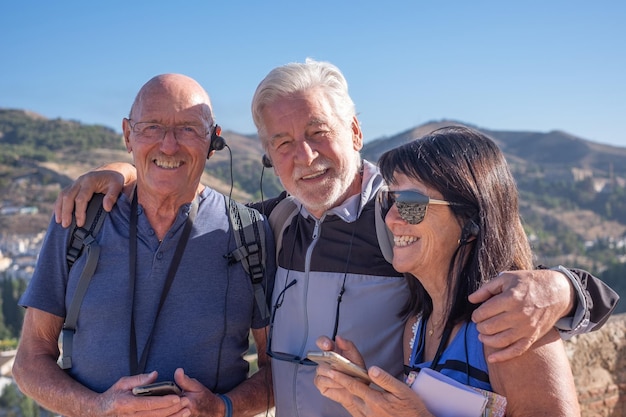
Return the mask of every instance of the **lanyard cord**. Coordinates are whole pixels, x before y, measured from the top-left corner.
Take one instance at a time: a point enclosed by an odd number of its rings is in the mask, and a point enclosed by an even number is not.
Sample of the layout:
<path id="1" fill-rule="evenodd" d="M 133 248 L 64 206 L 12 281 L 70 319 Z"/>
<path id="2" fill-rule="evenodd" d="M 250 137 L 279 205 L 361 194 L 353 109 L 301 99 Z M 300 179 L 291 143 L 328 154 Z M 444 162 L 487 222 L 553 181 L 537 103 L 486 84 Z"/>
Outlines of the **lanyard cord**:
<path id="1" fill-rule="evenodd" d="M 353 228 L 349 245 L 344 274 L 342 285 L 338 296 L 337 301 L 335 319 L 333 331 L 331 339 L 335 341 L 338 329 L 339 321 L 340 307 L 345 290 L 345 286 L 351 255 L 353 244 L 356 228 L 357 218 L 353 223 Z"/>
<path id="2" fill-rule="evenodd" d="M 198 210 L 198 205 L 196 197 L 192 202 L 182 235 L 179 241 L 173 258 L 169 267 L 167 278 L 162 291 L 157 311 L 140 360 L 137 359 L 137 341 L 135 328 L 134 307 L 136 272 L 137 246 L 137 231 L 138 215 L 137 190 L 135 188 L 131 205 L 130 229 L 129 272 L 130 286 L 132 297 L 131 309 L 130 350 L 130 374 L 135 375 L 144 372 L 156 322 L 160 312 L 171 286 L 190 235 L 194 220 Z"/>

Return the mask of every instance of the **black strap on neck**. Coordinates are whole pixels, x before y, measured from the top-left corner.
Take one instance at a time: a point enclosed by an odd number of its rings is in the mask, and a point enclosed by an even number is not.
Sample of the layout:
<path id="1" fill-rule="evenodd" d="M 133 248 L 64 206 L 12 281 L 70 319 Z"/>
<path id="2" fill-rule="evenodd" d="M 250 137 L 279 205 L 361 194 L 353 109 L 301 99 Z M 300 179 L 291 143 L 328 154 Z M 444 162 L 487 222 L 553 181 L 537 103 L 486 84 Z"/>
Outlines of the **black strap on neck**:
<path id="1" fill-rule="evenodd" d="M 446 325 L 436 353 L 431 363 L 430 368 L 434 370 L 435 369 L 446 346 L 450 337 L 452 330 L 452 325 Z"/>
<path id="2" fill-rule="evenodd" d="M 137 343 L 135 327 L 134 310 L 135 287 L 136 275 L 137 245 L 137 233 L 138 213 L 137 190 L 135 189 L 131 205 L 130 229 L 129 272 L 130 285 L 133 302 L 131 307 L 130 352 L 130 374 L 135 375 L 144 372 L 156 322 L 163 305 L 170 289 L 190 235 L 194 220 L 198 210 L 197 197 L 193 200 L 186 223 L 169 268 L 166 280 L 161 295 L 157 311 L 148 337 L 142 352 L 140 360 L 137 359 Z"/>

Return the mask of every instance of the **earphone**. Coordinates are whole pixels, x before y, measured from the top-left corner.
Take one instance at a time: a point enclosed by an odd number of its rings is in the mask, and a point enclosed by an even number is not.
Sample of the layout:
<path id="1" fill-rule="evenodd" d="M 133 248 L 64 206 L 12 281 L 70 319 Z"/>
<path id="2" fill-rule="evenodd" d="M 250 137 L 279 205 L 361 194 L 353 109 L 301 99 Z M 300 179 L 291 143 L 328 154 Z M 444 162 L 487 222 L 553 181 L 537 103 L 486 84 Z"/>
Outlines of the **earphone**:
<path id="1" fill-rule="evenodd" d="M 208 149 L 207 160 L 211 156 L 212 152 L 222 150 L 226 145 L 226 141 L 221 135 L 221 127 L 216 124 L 213 131 L 211 135 L 210 144 L 209 151 Z"/>
<path id="2" fill-rule="evenodd" d="M 232 204 L 232 193 L 234 185 L 233 181 L 232 164 L 232 153 L 230 148 L 227 144 L 225 140 L 221 135 L 221 127 L 216 124 L 211 135 L 210 144 L 207 156 L 207 160 L 215 151 L 219 151 L 226 147 L 228 148 L 230 159 L 230 191 L 228 195 L 230 203 L 228 204 Z M 228 333 L 228 323 L 227 314 L 224 314 L 223 321 L 224 331 L 221 337 L 217 357 L 217 364 L 215 372 L 215 384 L 210 391 L 216 392 L 215 391 L 220 380 L 221 360 L 222 351 L 225 339 Z M 230 266 L 227 264 L 226 275 L 226 285 L 224 299 L 224 309 L 226 313 L 229 307 L 228 304 L 228 295 L 231 281 L 230 276 Z M 232 238 L 232 232 L 228 239 L 227 247 L 230 247 L 230 243 Z"/>
<path id="3" fill-rule="evenodd" d="M 273 166 L 271 159 L 266 155 L 268 154 L 264 154 L 262 157 L 262 165 L 266 168 L 272 168 Z"/>
<path id="4" fill-rule="evenodd" d="M 479 225 L 473 220 L 471 218 L 463 227 L 460 239 L 459 240 L 459 244 L 463 244 L 467 243 L 470 238 L 478 236 L 480 229 Z"/>

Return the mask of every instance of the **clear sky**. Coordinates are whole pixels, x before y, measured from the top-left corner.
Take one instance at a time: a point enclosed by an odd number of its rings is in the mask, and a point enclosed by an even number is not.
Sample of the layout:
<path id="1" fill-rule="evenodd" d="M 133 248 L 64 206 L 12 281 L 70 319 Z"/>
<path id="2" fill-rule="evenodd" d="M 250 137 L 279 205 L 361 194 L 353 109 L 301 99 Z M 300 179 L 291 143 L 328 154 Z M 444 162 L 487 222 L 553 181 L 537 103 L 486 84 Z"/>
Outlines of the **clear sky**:
<path id="1" fill-rule="evenodd" d="M 118 130 L 140 86 L 157 73 L 180 72 L 197 79 L 211 95 L 218 122 L 223 128 L 245 134 L 256 132 L 250 114 L 250 102 L 257 84 L 273 67 L 309 57 L 334 63 L 344 72 L 367 140 L 396 134 L 431 120 L 452 119 L 489 129 L 547 131 L 558 129 L 589 140 L 626 147 L 626 47 L 626 0 L 433 1 L 423 0 L 353 1 L 331 0 L 301 1 L 184 0 L 172 1 L 4 0 L 0 4 L 0 107 L 32 110 L 52 119 L 56 117 L 106 125 Z"/>

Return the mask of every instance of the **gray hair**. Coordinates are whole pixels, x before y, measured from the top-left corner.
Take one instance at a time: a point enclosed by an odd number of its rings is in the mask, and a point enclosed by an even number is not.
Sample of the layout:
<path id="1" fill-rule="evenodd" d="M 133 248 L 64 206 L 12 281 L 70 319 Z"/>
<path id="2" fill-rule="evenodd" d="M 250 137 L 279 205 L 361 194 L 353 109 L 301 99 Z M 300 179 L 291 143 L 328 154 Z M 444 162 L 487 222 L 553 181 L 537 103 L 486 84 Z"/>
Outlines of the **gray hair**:
<path id="1" fill-rule="evenodd" d="M 266 146 L 265 127 L 261 114 L 265 106 L 269 105 L 278 99 L 286 97 L 315 88 L 321 88 L 325 94 L 338 118 L 349 126 L 356 114 L 354 102 L 349 95 L 347 81 L 339 69 L 334 65 L 328 62 L 322 62 L 307 58 L 304 63 L 291 63 L 275 68 L 261 81 L 256 90 L 251 105 L 253 119 L 264 147 Z"/>

